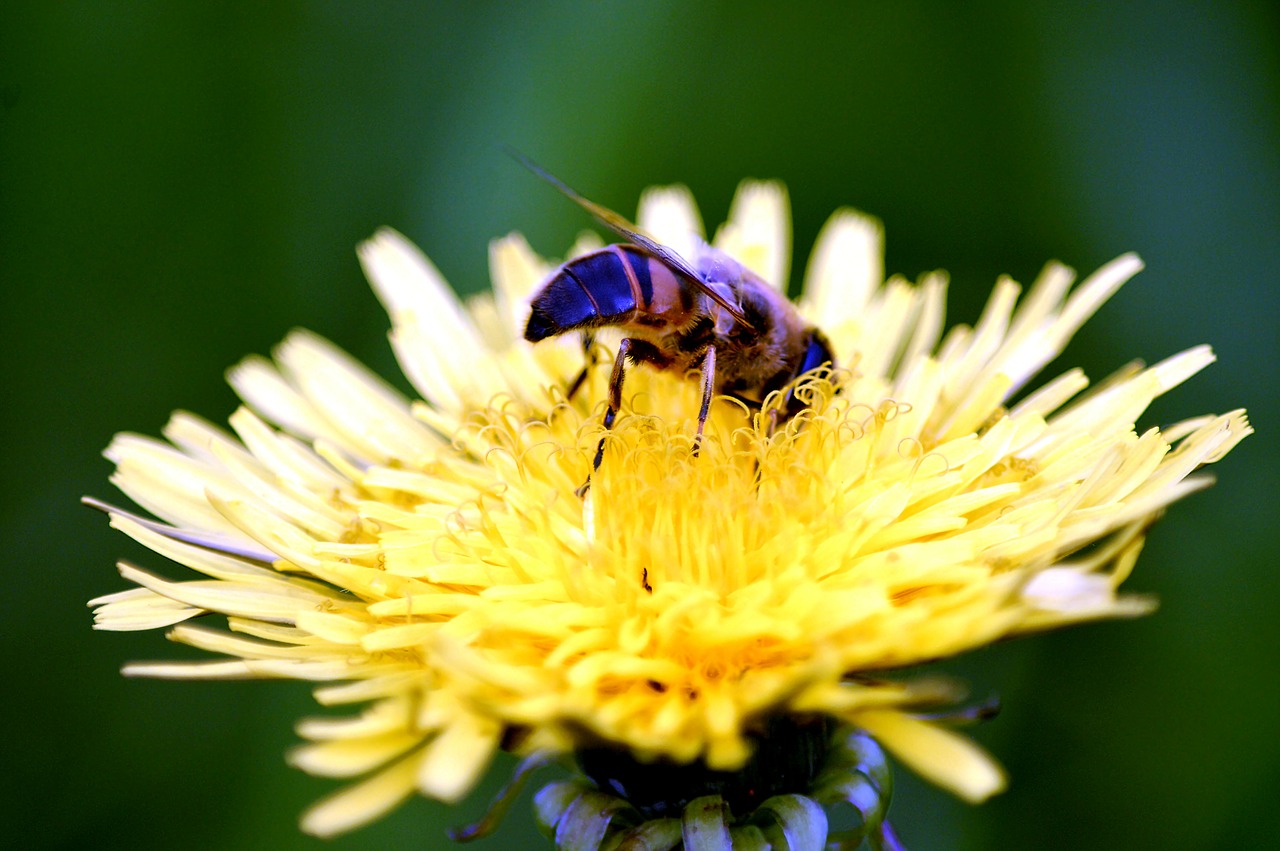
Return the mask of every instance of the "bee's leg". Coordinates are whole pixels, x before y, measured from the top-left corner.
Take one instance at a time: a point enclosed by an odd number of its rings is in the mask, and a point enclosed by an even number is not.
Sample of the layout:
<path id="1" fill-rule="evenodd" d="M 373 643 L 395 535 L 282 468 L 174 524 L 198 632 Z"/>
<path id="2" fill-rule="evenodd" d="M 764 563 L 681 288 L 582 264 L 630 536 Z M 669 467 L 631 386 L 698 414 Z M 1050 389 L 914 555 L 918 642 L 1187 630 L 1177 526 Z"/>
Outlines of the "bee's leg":
<path id="1" fill-rule="evenodd" d="M 619 344 L 609 384 L 607 406 L 603 421 L 603 425 L 606 430 L 610 430 L 621 406 L 625 364 L 634 343 L 631 338 L 624 338 Z M 603 436 L 598 445 L 597 450 L 593 463 L 593 472 L 598 469 L 602 461 L 605 440 Z"/>
<path id="2" fill-rule="evenodd" d="M 634 342 L 631 338 L 624 338 L 619 344 L 609 384 L 607 406 L 602 426 L 607 430 L 611 429 L 621 405 L 623 380 L 625 375 L 625 364 Z M 592 465 L 592 475 L 598 470 L 602 462 L 606 437 L 602 436 L 598 444 Z M 583 498 L 590 487 L 590 476 L 576 491 L 576 495 Z"/>
<path id="3" fill-rule="evenodd" d="M 591 368 L 595 366 L 596 360 L 594 349 L 595 338 L 593 333 L 588 331 L 583 333 L 582 340 L 585 362 L 582 369 L 568 387 L 566 391 L 566 400 L 571 401 L 576 394 L 580 390 L 586 379 Z"/>
<path id="4" fill-rule="evenodd" d="M 714 388 L 714 384 L 716 357 L 716 350 L 714 345 L 708 345 L 702 364 L 702 397 L 698 420 L 697 429 L 692 454 L 696 457 L 699 452 L 706 420 L 708 416 Z"/>

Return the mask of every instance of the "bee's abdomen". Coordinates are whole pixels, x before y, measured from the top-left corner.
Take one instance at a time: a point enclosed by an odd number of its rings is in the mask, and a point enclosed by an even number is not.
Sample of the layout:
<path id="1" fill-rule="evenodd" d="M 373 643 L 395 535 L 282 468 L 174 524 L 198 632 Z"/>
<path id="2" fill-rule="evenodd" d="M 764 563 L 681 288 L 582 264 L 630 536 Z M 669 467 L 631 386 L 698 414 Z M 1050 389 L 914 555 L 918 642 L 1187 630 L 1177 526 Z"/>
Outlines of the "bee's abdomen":
<path id="1" fill-rule="evenodd" d="M 629 246 L 614 245 L 573 260 L 561 267 L 533 299 L 531 314 L 525 330 L 525 339 L 534 342 L 579 328 L 623 324 L 637 312 L 646 310 L 652 301 L 653 293 L 649 257 Z"/>

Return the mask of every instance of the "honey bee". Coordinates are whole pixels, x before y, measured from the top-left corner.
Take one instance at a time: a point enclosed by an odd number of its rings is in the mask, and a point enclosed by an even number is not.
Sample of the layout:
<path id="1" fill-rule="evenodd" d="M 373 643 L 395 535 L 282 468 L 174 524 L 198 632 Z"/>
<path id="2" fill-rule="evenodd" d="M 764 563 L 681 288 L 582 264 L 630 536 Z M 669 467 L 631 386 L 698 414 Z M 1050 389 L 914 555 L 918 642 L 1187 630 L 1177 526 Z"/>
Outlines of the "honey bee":
<path id="1" fill-rule="evenodd" d="M 621 405 L 623 383 L 627 364 L 645 364 L 656 369 L 699 374 L 702 390 L 693 454 L 697 454 L 713 395 L 726 395 L 757 409 L 774 391 L 786 391 L 780 406 L 770 409 L 770 430 L 805 408 L 787 387 L 807 372 L 835 362 L 828 342 L 817 328 L 803 320 L 787 297 L 726 253 L 700 241 L 689 259 L 643 234 L 636 225 L 614 211 L 590 201 L 522 155 L 512 152 L 516 159 L 626 240 L 571 260 L 555 270 L 534 296 L 523 336 L 532 343 L 573 331 L 581 331 L 588 354 L 588 366 L 567 389 L 571 398 L 587 375 L 594 329 L 617 326 L 626 334 L 619 344 L 609 383 L 604 428 L 611 429 Z M 603 437 L 594 456 L 593 471 L 600 467 L 604 446 Z"/>

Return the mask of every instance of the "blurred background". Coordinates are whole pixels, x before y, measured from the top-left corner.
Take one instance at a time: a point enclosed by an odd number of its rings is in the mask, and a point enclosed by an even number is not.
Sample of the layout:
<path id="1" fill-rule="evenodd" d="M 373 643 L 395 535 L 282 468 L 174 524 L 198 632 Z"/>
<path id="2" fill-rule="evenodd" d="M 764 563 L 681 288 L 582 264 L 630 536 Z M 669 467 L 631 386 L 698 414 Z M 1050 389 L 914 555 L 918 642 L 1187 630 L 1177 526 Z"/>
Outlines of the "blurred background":
<path id="1" fill-rule="evenodd" d="M 381 224 L 394 225 L 424 247 L 461 293 L 487 287 L 487 240 L 520 228 L 543 254 L 559 255 L 588 221 L 502 153 L 504 143 L 520 148 L 600 202 L 630 213 L 643 186 L 679 180 L 693 187 L 709 226 L 720 221 L 741 177 L 778 177 L 789 185 L 795 216 L 795 285 L 816 231 L 834 208 L 849 203 L 885 220 L 889 272 L 950 271 L 952 321 L 973 321 L 998 273 L 1029 282 L 1049 257 L 1088 271 L 1126 250 L 1140 251 L 1149 267 L 1106 306 L 1049 373 L 1080 363 L 1095 379 L 1137 356 L 1152 362 L 1201 341 L 1214 344 L 1220 362 L 1157 404 L 1145 425 L 1247 405 L 1259 431 L 1218 467 L 1219 485 L 1174 507 L 1156 530 L 1128 587 L 1162 599 L 1157 615 L 1008 643 L 941 667 L 1004 699 L 1004 714 L 975 733 L 1010 770 L 1011 789 L 982 807 L 968 807 L 902 773 L 891 816 L 910 849 L 1245 848 L 1271 846 L 1280 828 L 1280 572 L 1276 571 L 1280 344 L 1280 13 L 1274 3 L 975 4 L 813 4 L 784 14 L 775 3 L 663 3 L 5 3 L 0 19 L 0 269 L 4 356 L 3 656 L 7 671 L 0 818 L 15 847 L 38 849 L 448 849 L 443 830 L 478 814 L 494 783 L 455 810 L 416 798 L 374 826 L 326 844 L 297 833 L 297 814 L 336 785 L 286 767 L 294 720 L 314 710 L 307 686 L 294 683 L 181 684 L 122 680 L 122 662 L 182 655 L 158 633 L 94 634 L 85 600 L 124 587 L 112 565 L 121 556 L 165 568 L 76 502 L 83 493 L 116 500 L 101 451 L 116 430 L 156 433 L 174 407 L 222 421 L 236 405 L 222 372 L 246 353 L 265 352 L 294 325 L 315 329 L 392 378 L 386 319 L 362 278 L 352 248 Z M 483 848 L 537 847 L 524 804 Z"/>

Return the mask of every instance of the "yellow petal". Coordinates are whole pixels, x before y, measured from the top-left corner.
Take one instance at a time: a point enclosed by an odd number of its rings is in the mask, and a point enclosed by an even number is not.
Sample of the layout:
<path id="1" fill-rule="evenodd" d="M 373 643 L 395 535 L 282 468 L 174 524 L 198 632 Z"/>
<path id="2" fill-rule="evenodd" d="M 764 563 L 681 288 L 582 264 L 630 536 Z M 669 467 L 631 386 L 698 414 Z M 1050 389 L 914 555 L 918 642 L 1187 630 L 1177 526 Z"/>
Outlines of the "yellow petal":
<path id="1" fill-rule="evenodd" d="M 1005 789 L 1006 779 L 1002 769 L 988 755 L 969 739 L 935 725 L 895 711 L 867 711 L 851 716 L 850 720 L 873 736 L 876 740 L 913 770 L 929 780 L 972 803 L 980 802 Z"/>
<path id="2" fill-rule="evenodd" d="M 800 305 L 805 315 L 829 328 L 860 318 L 872 294 L 884 279 L 883 252 L 884 235 L 881 222 L 851 209 L 843 208 L 832 215 L 820 231 L 809 261 Z"/>
<path id="3" fill-rule="evenodd" d="M 348 831 L 374 820 L 397 806 L 413 792 L 418 757 L 408 757 L 362 782 L 346 788 L 322 800 L 306 812 L 301 819 L 301 830 L 316 836 L 329 837 Z"/>
<path id="4" fill-rule="evenodd" d="M 702 221 L 692 195 L 686 186 L 679 185 L 662 187 L 652 187 L 642 194 L 637 215 L 637 223 L 641 229 L 664 245 L 676 251 L 682 258 L 691 259 L 704 233 Z"/>
<path id="5" fill-rule="evenodd" d="M 469 791 L 487 767 L 497 749 L 501 728 L 492 721 L 463 713 L 430 743 L 418 768 L 416 783 L 419 790 L 430 796 L 446 802 L 454 802 Z"/>
<path id="6" fill-rule="evenodd" d="M 791 250 L 790 213 L 788 197 L 784 187 L 776 181 L 749 181 L 741 183 L 732 203 L 728 221 L 716 234 L 713 245 L 737 259 L 779 291 L 786 292 Z"/>

